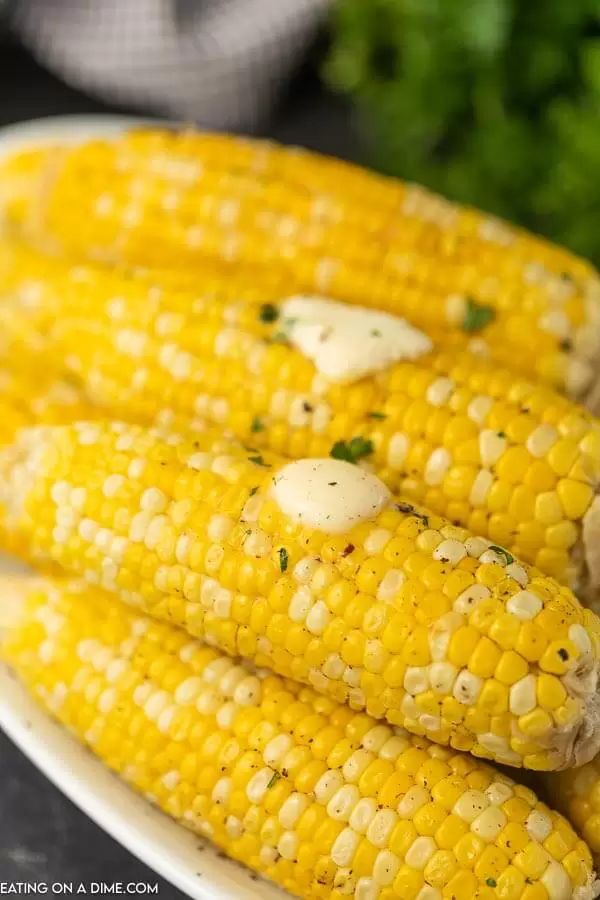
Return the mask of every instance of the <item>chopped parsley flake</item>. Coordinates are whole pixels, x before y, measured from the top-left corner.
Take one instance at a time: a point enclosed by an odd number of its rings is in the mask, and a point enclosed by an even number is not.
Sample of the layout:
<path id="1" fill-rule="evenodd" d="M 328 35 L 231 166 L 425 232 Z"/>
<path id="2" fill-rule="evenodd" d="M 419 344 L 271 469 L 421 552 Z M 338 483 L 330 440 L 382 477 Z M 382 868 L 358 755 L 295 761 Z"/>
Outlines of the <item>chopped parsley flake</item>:
<path id="1" fill-rule="evenodd" d="M 466 307 L 461 329 L 469 333 L 479 332 L 489 324 L 495 318 L 495 312 L 493 308 L 489 306 L 479 304 L 471 298 L 467 298 Z"/>
<path id="2" fill-rule="evenodd" d="M 371 329 L 370 334 L 374 337 L 381 337 L 382 335 L 381 331 L 378 329 Z"/>
<path id="3" fill-rule="evenodd" d="M 270 789 L 274 787 L 278 780 L 282 777 L 278 772 L 274 772 L 274 773 L 271 778 L 267 785 L 267 789 Z"/>
<path id="4" fill-rule="evenodd" d="M 363 458 L 372 454 L 374 450 L 374 446 L 372 441 L 361 436 L 357 436 L 348 441 L 339 441 L 334 444 L 330 451 L 330 456 L 335 459 L 346 461 L 355 464 Z"/>
<path id="5" fill-rule="evenodd" d="M 388 417 L 387 416 L 386 414 L 378 411 L 373 411 L 366 414 L 369 419 L 378 420 L 384 420 Z"/>
<path id="6" fill-rule="evenodd" d="M 253 486 L 255 487 L 251 488 L 249 496 L 251 497 L 255 495 L 256 494 L 258 490 L 258 486 Z"/>
<path id="7" fill-rule="evenodd" d="M 267 303 L 260 306 L 259 316 L 260 320 L 264 323 L 272 323 L 276 321 L 279 316 L 279 312 L 278 308 L 274 305 L 270 303 Z"/>
<path id="8" fill-rule="evenodd" d="M 505 565 L 511 565 L 514 561 L 514 557 L 505 549 L 499 546 L 495 545 L 490 545 L 489 549 L 493 551 L 500 556 L 504 558 L 505 562 Z"/>
<path id="9" fill-rule="evenodd" d="M 497 887 L 497 883 L 495 879 L 491 877 L 487 878 L 485 884 L 489 887 L 493 888 Z"/>
<path id="10" fill-rule="evenodd" d="M 256 455 L 258 456 L 249 457 L 249 461 L 253 462 L 255 464 L 266 468 L 270 468 L 270 464 L 266 463 L 261 455 Z"/>
<path id="11" fill-rule="evenodd" d="M 278 551 L 279 563 L 280 569 L 283 574 L 287 570 L 288 566 L 289 559 L 288 552 L 285 547 L 281 547 Z"/>
<path id="12" fill-rule="evenodd" d="M 265 427 L 260 417 L 257 416 L 253 418 L 251 425 L 251 433 L 257 433 L 263 431 Z"/>

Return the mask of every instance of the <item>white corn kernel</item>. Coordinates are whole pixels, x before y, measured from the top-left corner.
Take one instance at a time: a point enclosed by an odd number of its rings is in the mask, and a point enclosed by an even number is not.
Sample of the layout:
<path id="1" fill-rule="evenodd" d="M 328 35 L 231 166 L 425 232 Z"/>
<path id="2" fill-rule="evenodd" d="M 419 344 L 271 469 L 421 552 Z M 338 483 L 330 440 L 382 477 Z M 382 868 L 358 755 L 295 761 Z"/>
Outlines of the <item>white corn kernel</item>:
<path id="1" fill-rule="evenodd" d="M 464 543 L 454 539 L 448 539 L 442 541 L 435 549 L 433 553 L 433 558 L 439 561 L 451 563 L 453 565 L 457 565 L 462 559 L 466 557 L 467 553 Z"/>
<path id="2" fill-rule="evenodd" d="M 397 807 L 397 811 L 399 816 L 404 819 L 411 819 L 418 810 L 424 805 L 430 801 L 430 794 L 425 788 L 419 785 L 413 785 L 404 795 Z"/>
<path id="3" fill-rule="evenodd" d="M 375 861 L 373 868 L 373 877 L 376 882 L 383 886 L 391 885 L 400 867 L 400 861 L 397 856 L 387 849 L 381 849 Z"/>
<path id="4" fill-rule="evenodd" d="M 549 817 L 544 813 L 535 809 L 531 811 L 524 824 L 527 831 L 531 838 L 541 843 L 549 836 L 552 830 L 552 823 Z"/>
<path id="5" fill-rule="evenodd" d="M 573 887 L 571 880 L 564 867 L 557 860 L 552 860 L 543 873 L 540 878 L 540 882 L 547 891 L 548 900 L 572 900 L 577 894 L 573 892 Z"/>
<path id="6" fill-rule="evenodd" d="M 400 432 L 396 432 L 391 438 L 388 445 L 387 460 L 389 466 L 393 469 L 397 469 L 401 467 L 407 455 L 409 447 L 409 441 L 406 435 Z"/>
<path id="7" fill-rule="evenodd" d="M 455 802 L 452 812 L 468 824 L 470 825 L 490 804 L 489 800 L 483 792 L 476 790 L 468 790 Z"/>
<path id="8" fill-rule="evenodd" d="M 489 806 L 481 813 L 477 817 L 471 824 L 471 831 L 488 843 L 494 841 L 505 826 L 507 822 L 507 818 L 503 811 L 497 807 Z"/>
<path id="9" fill-rule="evenodd" d="M 424 479 L 427 485 L 432 486 L 441 484 L 451 463 L 452 459 L 449 452 L 446 448 L 440 447 L 434 450 L 429 457 L 426 464 L 424 474 Z"/>
<path id="10" fill-rule="evenodd" d="M 538 458 L 544 458 L 559 438 L 559 434 L 556 428 L 549 424 L 545 423 L 538 426 L 529 436 L 526 442 L 526 448 L 533 457 Z"/>
<path id="11" fill-rule="evenodd" d="M 327 770 L 319 779 L 315 786 L 314 791 L 317 802 L 323 805 L 327 804 L 336 791 L 344 785 L 344 778 L 339 770 Z"/>
<path id="12" fill-rule="evenodd" d="M 465 705 L 472 705 L 476 702 L 483 685 L 482 679 L 464 668 L 458 675 L 453 686 L 453 696 L 459 702 Z"/>
<path id="13" fill-rule="evenodd" d="M 354 808 L 360 799 L 360 793 L 357 787 L 351 784 L 346 784 L 337 790 L 330 800 L 327 806 L 327 814 L 336 821 L 348 821 Z"/>
<path id="14" fill-rule="evenodd" d="M 391 602 L 397 595 L 400 589 L 406 580 L 406 576 L 403 571 L 396 569 L 389 569 L 386 573 L 380 583 L 377 592 L 377 599 L 384 602 Z"/>
<path id="15" fill-rule="evenodd" d="M 308 807 L 310 802 L 307 796 L 298 792 L 294 792 L 289 795 L 280 808 L 278 816 L 280 824 L 287 830 L 293 829 L 302 815 Z"/>
<path id="16" fill-rule="evenodd" d="M 393 809 L 378 810 L 369 825 L 367 831 L 367 838 L 374 846 L 382 848 L 387 846 L 390 836 L 398 820 L 398 815 Z"/>
<path id="17" fill-rule="evenodd" d="M 379 528 L 370 532 L 364 542 L 364 549 L 367 555 L 376 555 L 381 553 L 393 535 L 388 529 Z"/>
<path id="18" fill-rule="evenodd" d="M 505 451 L 507 446 L 506 438 L 496 431 L 490 429 L 486 429 L 481 432 L 479 441 L 480 455 L 482 464 L 485 468 L 489 468 L 497 462 Z"/>
<path id="19" fill-rule="evenodd" d="M 512 714 L 519 716 L 524 715 L 534 709 L 536 705 L 536 679 L 534 675 L 529 674 L 512 685 L 510 689 L 510 698 L 509 707 Z"/>
<path id="20" fill-rule="evenodd" d="M 330 851 L 331 858 L 337 866 L 350 866 L 354 857 L 360 841 L 360 836 L 350 828 L 346 827 L 337 837 Z"/>
<path id="21" fill-rule="evenodd" d="M 433 381 L 426 392 L 426 399 L 428 403 L 435 407 L 441 407 L 447 404 L 454 389 L 455 385 L 451 378 L 441 377 Z"/>
<path id="22" fill-rule="evenodd" d="M 349 821 L 350 826 L 357 832 L 364 835 L 377 812 L 377 804 L 373 798 L 362 798 L 357 803 L 351 813 Z"/>
<path id="23" fill-rule="evenodd" d="M 513 595 L 507 602 L 507 611 L 522 620 L 526 620 L 533 619 L 542 609 L 543 604 L 539 597 L 530 591 L 522 590 Z"/>
<path id="24" fill-rule="evenodd" d="M 476 507 L 484 506 L 489 492 L 494 480 L 492 473 L 486 469 L 480 469 L 475 478 L 472 485 L 469 497 L 469 502 L 471 506 Z"/>
<path id="25" fill-rule="evenodd" d="M 420 836 L 413 841 L 405 856 L 405 863 L 412 868 L 419 870 L 423 870 L 431 857 L 437 849 L 437 845 L 431 836 Z"/>

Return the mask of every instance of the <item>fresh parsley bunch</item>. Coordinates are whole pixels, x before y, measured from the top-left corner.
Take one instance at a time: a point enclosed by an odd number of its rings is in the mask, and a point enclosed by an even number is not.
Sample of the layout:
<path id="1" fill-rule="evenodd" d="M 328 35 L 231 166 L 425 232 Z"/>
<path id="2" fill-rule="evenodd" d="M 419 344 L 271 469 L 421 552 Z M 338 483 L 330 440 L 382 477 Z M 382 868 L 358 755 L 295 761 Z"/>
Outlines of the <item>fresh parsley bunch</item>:
<path id="1" fill-rule="evenodd" d="M 543 233 L 598 262 L 600 254 L 600 0 L 336 0 L 333 45 L 325 73 L 331 85 L 355 98 L 365 123 L 374 163 L 384 171 L 426 184 L 456 200 L 476 205 Z"/>

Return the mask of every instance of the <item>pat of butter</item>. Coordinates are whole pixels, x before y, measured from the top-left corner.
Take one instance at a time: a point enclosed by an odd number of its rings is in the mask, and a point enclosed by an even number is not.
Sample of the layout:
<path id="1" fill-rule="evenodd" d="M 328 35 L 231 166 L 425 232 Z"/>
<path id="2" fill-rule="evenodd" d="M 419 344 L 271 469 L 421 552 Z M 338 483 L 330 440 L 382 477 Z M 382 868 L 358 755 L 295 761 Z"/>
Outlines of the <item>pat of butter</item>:
<path id="1" fill-rule="evenodd" d="M 287 465 L 274 476 L 271 491 L 271 496 L 285 515 L 296 523 L 332 534 L 347 532 L 359 522 L 375 518 L 390 501 L 390 492 L 380 479 L 360 467 L 344 461 L 328 458 L 298 460 Z"/>
<path id="2" fill-rule="evenodd" d="M 291 344 L 314 363 L 319 373 L 334 383 L 348 383 L 378 372 L 403 359 L 414 359 L 426 354 L 433 348 L 430 338 L 403 319 L 387 313 L 349 305 L 319 297 L 297 296 L 285 300 L 281 305 L 281 329 Z"/>

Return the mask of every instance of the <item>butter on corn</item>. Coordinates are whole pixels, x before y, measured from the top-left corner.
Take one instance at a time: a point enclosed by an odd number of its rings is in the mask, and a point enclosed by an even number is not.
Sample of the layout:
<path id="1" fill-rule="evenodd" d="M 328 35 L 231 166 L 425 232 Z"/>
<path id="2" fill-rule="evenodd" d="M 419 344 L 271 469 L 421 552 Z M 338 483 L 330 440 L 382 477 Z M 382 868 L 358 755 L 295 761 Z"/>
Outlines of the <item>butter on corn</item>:
<path id="1" fill-rule="evenodd" d="M 0 208 L 15 229 L 85 259 L 171 271 L 177 279 L 191 284 L 207 266 L 227 276 L 233 272 L 269 291 L 315 293 L 404 315 L 419 327 L 455 332 L 473 340 L 473 349 L 582 398 L 598 403 L 596 376 L 600 347 L 599 279 L 594 267 L 563 249 L 470 209 L 458 207 L 416 186 L 385 178 L 325 157 L 245 139 L 189 132 L 137 131 L 113 140 L 94 140 L 77 146 L 40 148 L 11 156 L 0 165 Z"/>
<path id="2" fill-rule="evenodd" d="M 108 596 L 76 583 L 27 580 L 8 582 L 0 584 L 0 612 L 10 602 L 12 620 L 0 641 L 0 653 L 42 705 L 113 770 L 170 816 L 299 897 L 366 900 L 428 900 L 513 897 L 523 900 L 592 900 L 593 866 L 589 850 L 565 819 L 540 802 L 534 792 L 483 763 L 377 721 L 299 685 L 230 658 L 189 638 L 184 632 L 129 610 Z"/>
<path id="3" fill-rule="evenodd" d="M 454 348 L 439 348 L 348 384 L 333 384 L 319 374 L 309 359 L 285 342 L 298 328 L 297 305 L 263 302 L 255 294 L 232 300 L 231 291 L 257 291 L 243 280 L 199 278 L 197 293 L 160 288 L 141 279 L 48 257 L 17 243 L 0 243 L 0 272 L 11 297 L 34 293 L 48 320 L 43 334 L 83 383 L 90 396 L 112 416 L 185 431 L 208 419 L 253 446 L 269 448 L 292 458 L 327 455 L 337 446 L 343 454 L 357 439 L 368 461 L 393 490 L 486 537 L 572 587 L 590 605 L 597 603 L 600 578 L 598 503 L 596 499 L 600 474 L 600 429 L 598 421 L 558 394 Z"/>
<path id="4" fill-rule="evenodd" d="M 392 499 L 377 479 L 344 462 L 327 461 L 324 481 L 286 492 L 280 484 L 300 462 L 285 467 L 280 459 L 206 433 L 189 442 L 132 425 L 90 422 L 71 426 L 28 429 L 0 458 L 1 496 L 9 529 L 29 546 L 34 559 L 50 560 L 157 617 L 172 622 L 221 649 L 304 682 L 341 702 L 441 743 L 511 765 L 550 770 L 586 761 L 597 751 L 600 734 L 596 724 L 599 624 L 594 614 L 580 606 L 568 588 L 518 562 L 508 551 L 426 512 Z M 314 528 L 314 514 L 338 516 L 334 492 L 364 477 L 368 478 L 370 504 L 353 501 L 352 527 L 332 533 Z M 558 705 L 546 698 L 548 682 L 561 694 Z"/>

